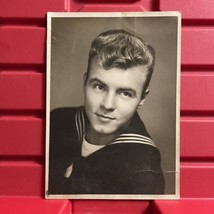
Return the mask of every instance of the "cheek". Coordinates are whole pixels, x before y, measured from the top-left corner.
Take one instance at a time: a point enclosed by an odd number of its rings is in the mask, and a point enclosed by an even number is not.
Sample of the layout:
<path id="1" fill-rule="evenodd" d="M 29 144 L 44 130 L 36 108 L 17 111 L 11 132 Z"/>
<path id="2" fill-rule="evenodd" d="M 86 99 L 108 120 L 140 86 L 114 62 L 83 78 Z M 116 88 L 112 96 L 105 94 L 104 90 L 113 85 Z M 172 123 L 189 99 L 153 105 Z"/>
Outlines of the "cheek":
<path id="1" fill-rule="evenodd" d="M 138 106 L 138 102 L 134 102 L 136 101 L 132 102 L 120 102 L 119 106 L 118 107 L 118 112 L 119 110 L 121 114 L 126 118 L 132 117 L 133 115 L 136 111 Z"/>
<path id="2" fill-rule="evenodd" d="M 99 96 L 97 96 L 97 94 L 93 91 L 89 89 L 85 91 L 85 104 L 92 106 L 92 107 L 99 103 Z"/>

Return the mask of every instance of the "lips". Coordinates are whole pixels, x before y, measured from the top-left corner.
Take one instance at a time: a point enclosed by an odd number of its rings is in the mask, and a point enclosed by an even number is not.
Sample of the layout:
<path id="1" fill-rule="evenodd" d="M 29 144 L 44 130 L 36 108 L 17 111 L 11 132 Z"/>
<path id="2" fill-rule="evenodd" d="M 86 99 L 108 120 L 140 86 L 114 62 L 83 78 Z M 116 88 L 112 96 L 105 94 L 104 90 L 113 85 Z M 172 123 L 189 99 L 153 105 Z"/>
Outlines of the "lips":
<path id="1" fill-rule="evenodd" d="M 96 112 L 96 116 L 97 116 L 102 119 L 105 120 L 115 120 L 116 118 L 105 115 L 97 113 Z"/>

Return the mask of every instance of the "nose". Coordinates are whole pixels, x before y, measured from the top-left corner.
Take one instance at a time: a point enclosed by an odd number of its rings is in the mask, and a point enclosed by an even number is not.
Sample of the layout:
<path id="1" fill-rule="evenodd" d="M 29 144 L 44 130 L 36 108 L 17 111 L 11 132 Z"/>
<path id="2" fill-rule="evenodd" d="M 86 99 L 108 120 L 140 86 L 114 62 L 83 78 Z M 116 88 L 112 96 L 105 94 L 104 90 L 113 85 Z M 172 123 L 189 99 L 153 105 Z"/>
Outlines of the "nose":
<path id="1" fill-rule="evenodd" d="M 109 92 L 107 93 L 106 93 L 102 100 L 101 105 L 101 107 L 105 109 L 110 111 L 114 111 L 116 106 L 115 105 L 115 97 L 114 93 Z"/>

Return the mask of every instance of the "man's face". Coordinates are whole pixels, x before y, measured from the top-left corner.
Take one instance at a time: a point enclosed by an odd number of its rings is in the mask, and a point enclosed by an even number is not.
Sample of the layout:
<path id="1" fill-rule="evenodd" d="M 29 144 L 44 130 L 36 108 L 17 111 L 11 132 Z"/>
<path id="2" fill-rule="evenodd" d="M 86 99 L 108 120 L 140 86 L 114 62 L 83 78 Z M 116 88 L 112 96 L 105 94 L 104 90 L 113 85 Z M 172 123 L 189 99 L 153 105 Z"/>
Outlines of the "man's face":
<path id="1" fill-rule="evenodd" d="M 140 104 L 142 104 L 142 91 L 144 91 L 147 73 L 143 66 L 138 66 L 127 69 L 126 70 L 117 68 L 113 68 L 106 70 L 99 65 L 99 61 L 95 58 L 92 62 L 89 75 L 85 83 L 84 90 L 84 101 L 86 113 L 91 125 L 94 132 L 98 134 L 108 135 L 112 135 L 112 137 L 116 137 L 121 131 L 129 125 L 129 123 L 137 109 Z"/>

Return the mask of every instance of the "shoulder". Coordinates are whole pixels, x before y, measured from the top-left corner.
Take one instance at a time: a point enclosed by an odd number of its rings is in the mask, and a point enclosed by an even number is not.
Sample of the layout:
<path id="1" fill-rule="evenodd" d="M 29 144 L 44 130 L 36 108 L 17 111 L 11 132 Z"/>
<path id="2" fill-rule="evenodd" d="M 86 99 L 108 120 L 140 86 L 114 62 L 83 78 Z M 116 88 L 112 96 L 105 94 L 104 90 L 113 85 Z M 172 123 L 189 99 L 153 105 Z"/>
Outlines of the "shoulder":
<path id="1" fill-rule="evenodd" d="M 121 143 L 117 144 L 112 144 L 99 151 L 96 156 L 99 154 L 99 158 L 94 159 L 94 163 L 96 163 L 98 169 L 97 174 L 99 174 L 104 169 L 108 172 L 106 176 L 110 176 L 112 180 L 116 179 L 115 184 L 111 184 L 113 189 L 115 188 L 115 192 L 125 193 L 142 194 L 160 194 L 164 193 L 164 189 L 165 183 L 163 173 L 161 167 L 161 158 L 159 150 L 155 147 L 150 145 L 137 143 Z"/>
<path id="2" fill-rule="evenodd" d="M 54 151 L 65 149 L 63 151 L 67 149 L 71 151 L 70 147 L 77 144 L 80 140 L 83 134 L 84 130 L 84 109 L 81 105 L 81 107 L 76 107 L 68 108 L 70 107 L 62 108 L 58 108 L 51 111 L 50 120 L 50 125 L 49 132 L 51 149 Z"/>
<path id="3" fill-rule="evenodd" d="M 161 156 L 159 151 L 156 147 L 148 145 L 138 144 L 128 144 L 125 149 L 122 149 L 123 165 L 121 166 L 123 175 L 120 180 L 121 185 L 126 192 L 128 188 L 130 192 L 134 193 L 153 194 L 163 194 L 165 187 L 165 183 L 163 174 L 161 166 Z M 125 145 L 122 146 L 125 147 Z M 126 179 L 123 178 L 126 177 Z"/>
<path id="4" fill-rule="evenodd" d="M 91 155 L 89 159 L 95 163 L 96 163 L 96 165 L 101 167 L 106 166 L 106 170 L 108 168 L 115 171 L 115 173 L 119 172 L 120 170 L 121 174 L 129 174 L 136 171 L 151 170 L 161 170 L 161 156 L 159 150 L 155 147 L 150 145 L 137 143 L 115 143 L 117 144 L 112 144 L 105 147 L 101 149 L 92 155 Z M 98 159 L 100 161 L 97 163 Z"/>
<path id="5" fill-rule="evenodd" d="M 84 110 L 85 109 L 81 106 L 82 107 L 71 107 L 57 108 L 51 111 L 50 116 L 50 122 L 51 126 L 67 126 L 69 124 L 73 122 L 75 122 L 75 118 L 78 114 L 79 112 L 83 112 Z"/>
<path id="6" fill-rule="evenodd" d="M 70 143 L 73 138 L 76 138 L 77 133 L 76 129 L 76 125 L 75 116 L 81 107 L 70 108 L 66 107 L 67 108 L 59 108 L 52 110 L 50 116 L 50 131 L 49 129 L 50 141 L 51 148 L 52 150 L 57 152 L 57 150 L 65 148 L 66 148 L 72 145 Z"/>
<path id="7" fill-rule="evenodd" d="M 153 170 L 158 169 L 160 169 L 161 157 L 160 153 L 157 147 L 151 145 L 139 143 L 123 143 L 119 144 L 113 144 L 109 146 L 109 150 L 112 150 L 112 154 L 113 153 L 115 158 L 117 158 L 117 154 L 120 161 L 124 163 L 123 164 L 128 170 L 132 170 L 135 168 L 136 170 L 149 169 Z M 117 153 L 118 150 L 118 154 Z"/>
<path id="8" fill-rule="evenodd" d="M 65 119 L 69 117 L 73 116 L 79 111 L 84 108 L 82 107 L 65 107 L 61 108 L 57 108 L 52 110 L 50 114 L 52 120 L 52 118 L 56 119 L 59 118 Z"/>

